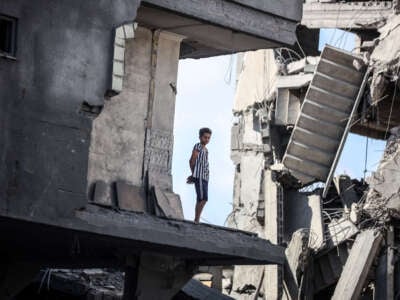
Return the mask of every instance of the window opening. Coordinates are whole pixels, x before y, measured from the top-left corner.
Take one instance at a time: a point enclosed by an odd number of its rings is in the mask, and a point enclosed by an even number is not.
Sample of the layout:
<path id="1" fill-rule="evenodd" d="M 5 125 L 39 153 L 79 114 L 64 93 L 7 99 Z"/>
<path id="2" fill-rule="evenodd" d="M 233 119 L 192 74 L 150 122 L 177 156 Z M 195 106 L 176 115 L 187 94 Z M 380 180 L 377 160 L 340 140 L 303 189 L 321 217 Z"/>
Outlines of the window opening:
<path id="1" fill-rule="evenodd" d="M 2 15 L 0 15 L 0 55 L 13 56 L 15 56 L 16 52 L 16 38 L 17 20 L 14 18 Z"/>

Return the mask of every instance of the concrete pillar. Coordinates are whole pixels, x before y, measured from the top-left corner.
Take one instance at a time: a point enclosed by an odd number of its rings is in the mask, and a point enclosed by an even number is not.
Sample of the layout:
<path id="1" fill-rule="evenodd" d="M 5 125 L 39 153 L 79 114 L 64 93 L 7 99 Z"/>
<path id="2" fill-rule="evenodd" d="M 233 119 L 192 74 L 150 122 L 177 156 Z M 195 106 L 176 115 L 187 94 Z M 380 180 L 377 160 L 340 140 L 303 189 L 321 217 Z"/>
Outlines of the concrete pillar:
<path id="1" fill-rule="evenodd" d="M 271 170 L 265 170 L 264 175 L 264 184 L 265 206 L 265 239 L 269 240 L 272 244 L 279 244 L 279 223 L 278 200 L 278 187 L 276 183 L 273 178 L 273 174 Z M 280 299 L 281 288 L 281 279 L 279 273 L 281 268 L 277 265 L 266 265 L 265 268 L 264 287 L 265 293 L 265 299 Z"/>
<path id="2" fill-rule="evenodd" d="M 180 43 L 183 37 L 165 31 L 155 31 L 139 26 L 135 31 L 134 38 L 125 40 L 125 53 L 116 53 L 124 63 L 124 75 L 121 93 L 107 100 L 100 115 L 93 122 L 93 128 L 90 149 L 88 179 L 89 185 L 99 181 L 105 182 L 107 187 L 104 198 L 100 200 L 104 204 L 112 204 L 112 195 L 111 183 L 122 180 L 139 187 L 144 185 L 144 175 L 149 172 L 151 185 L 158 185 L 172 190 L 171 164 L 173 141 L 173 131 L 177 74 L 179 59 Z"/>
<path id="3" fill-rule="evenodd" d="M 148 173 L 150 186 L 156 185 L 162 188 L 172 190 L 172 177 L 171 173 L 172 163 L 173 139 L 173 128 L 174 122 L 175 102 L 177 90 L 177 76 L 179 59 L 180 45 L 183 36 L 163 31 L 156 31 L 153 36 L 151 76 L 146 131 L 146 135 L 144 165 L 144 171 Z"/>

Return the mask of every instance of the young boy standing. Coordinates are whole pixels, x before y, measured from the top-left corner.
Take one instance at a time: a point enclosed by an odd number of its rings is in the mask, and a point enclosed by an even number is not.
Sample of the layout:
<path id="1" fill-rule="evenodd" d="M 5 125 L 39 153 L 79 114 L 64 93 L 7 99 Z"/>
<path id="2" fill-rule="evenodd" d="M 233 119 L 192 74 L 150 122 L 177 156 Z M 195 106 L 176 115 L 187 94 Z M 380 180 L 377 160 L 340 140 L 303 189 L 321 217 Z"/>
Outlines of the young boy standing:
<path id="1" fill-rule="evenodd" d="M 209 172 L 208 151 L 206 147 L 210 140 L 212 132 L 209 128 L 201 128 L 199 131 L 199 136 L 200 142 L 194 145 L 191 157 L 189 161 L 190 167 L 192 174 L 188 179 L 188 183 L 194 182 L 197 196 L 197 200 L 195 212 L 195 217 L 194 222 L 199 223 L 201 213 L 205 205 L 208 200 L 208 190 Z"/>

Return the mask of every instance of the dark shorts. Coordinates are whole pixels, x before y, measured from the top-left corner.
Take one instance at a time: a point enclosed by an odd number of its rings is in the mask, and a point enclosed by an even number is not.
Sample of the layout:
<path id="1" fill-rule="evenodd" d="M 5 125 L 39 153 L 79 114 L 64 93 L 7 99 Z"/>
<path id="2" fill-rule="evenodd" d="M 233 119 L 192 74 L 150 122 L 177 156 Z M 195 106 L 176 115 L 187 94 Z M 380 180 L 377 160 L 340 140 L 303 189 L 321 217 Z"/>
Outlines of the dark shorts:
<path id="1" fill-rule="evenodd" d="M 195 178 L 195 186 L 197 197 L 197 201 L 203 201 L 201 200 L 208 201 L 208 181 L 201 179 Z"/>

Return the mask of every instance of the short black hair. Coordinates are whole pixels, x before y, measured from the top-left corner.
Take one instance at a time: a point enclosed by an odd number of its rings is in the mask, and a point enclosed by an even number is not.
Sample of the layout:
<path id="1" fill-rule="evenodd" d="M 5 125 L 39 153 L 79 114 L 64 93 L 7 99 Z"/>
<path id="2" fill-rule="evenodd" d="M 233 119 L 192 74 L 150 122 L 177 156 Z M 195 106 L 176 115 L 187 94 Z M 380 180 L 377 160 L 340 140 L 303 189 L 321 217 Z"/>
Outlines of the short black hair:
<path id="1" fill-rule="evenodd" d="M 212 133 L 211 129 L 206 127 L 202 128 L 199 130 L 199 137 L 201 137 L 205 134 L 207 133 L 211 135 Z"/>

